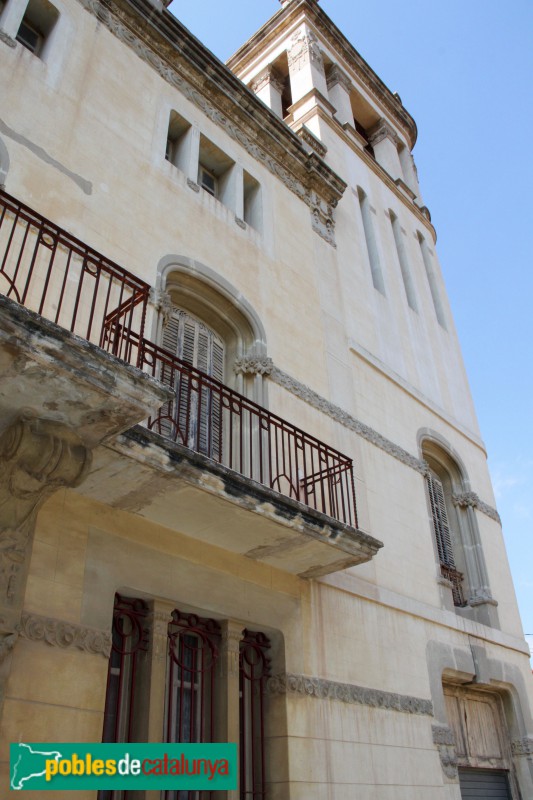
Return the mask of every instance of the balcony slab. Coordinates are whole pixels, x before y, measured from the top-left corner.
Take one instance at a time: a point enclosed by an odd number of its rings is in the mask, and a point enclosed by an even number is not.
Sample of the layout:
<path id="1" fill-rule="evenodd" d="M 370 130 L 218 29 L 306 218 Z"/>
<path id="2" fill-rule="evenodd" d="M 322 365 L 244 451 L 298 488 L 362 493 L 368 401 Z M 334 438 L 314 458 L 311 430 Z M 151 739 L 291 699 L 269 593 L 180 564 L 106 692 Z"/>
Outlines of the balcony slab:
<path id="1" fill-rule="evenodd" d="M 141 371 L 124 363 L 98 347 L 54 324 L 0 294 L 0 432 L 10 426 L 14 420 L 22 414 L 61 423 L 76 432 L 85 445 L 91 449 L 144 419 L 167 400 L 170 394 L 169 390 Z"/>
<path id="2" fill-rule="evenodd" d="M 368 561 L 379 551 L 382 543 L 361 530 L 353 528 L 245 477 L 184 446 L 171 442 L 141 426 L 136 426 L 95 452 L 91 473 L 77 491 L 83 495 L 137 515 L 198 540 L 306 578 L 317 577 Z"/>

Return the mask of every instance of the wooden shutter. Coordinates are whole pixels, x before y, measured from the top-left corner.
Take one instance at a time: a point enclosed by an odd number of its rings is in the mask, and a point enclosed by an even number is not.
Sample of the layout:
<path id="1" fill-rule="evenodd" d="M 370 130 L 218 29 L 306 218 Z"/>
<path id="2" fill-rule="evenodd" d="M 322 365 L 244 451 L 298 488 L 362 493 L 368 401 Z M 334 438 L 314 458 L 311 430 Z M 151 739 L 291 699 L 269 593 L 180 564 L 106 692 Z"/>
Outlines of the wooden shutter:
<path id="1" fill-rule="evenodd" d="M 441 565 L 455 569 L 452 541 L 445 500 L 444 488 L 442 482 L 432 473 L 427 479 L 429 495 L 432 513 L 434 529 L 438 552 Z"/>
<path id="2" fill-rule="evenodd" d="M 167 370 L 160 378 L 176 391 L 173 424 L 168 423 L 167 428 L 175 428 L 172 438 L 219 461 L 222 455 L 221 406 L 219 394 L 205 385 L 193 389 L 188 375 L 174 371 L 170 382 L 167 378 L 171 371 Z M 162 343 L 163 347 L 186 363 L 221 382 L 224 380 L 224 344 L 214 331 L 182 309 L 175 309 L 163 331 Z M 164 435 L 169 435 L 162 424 L 161 431 Z"/>

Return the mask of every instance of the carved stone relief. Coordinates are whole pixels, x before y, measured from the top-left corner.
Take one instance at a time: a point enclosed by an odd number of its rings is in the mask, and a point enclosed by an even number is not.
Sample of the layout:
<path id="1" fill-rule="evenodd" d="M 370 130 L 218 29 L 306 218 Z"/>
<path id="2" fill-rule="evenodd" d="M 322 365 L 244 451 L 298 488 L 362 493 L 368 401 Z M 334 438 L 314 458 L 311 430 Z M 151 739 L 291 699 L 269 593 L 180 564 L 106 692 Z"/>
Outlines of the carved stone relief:
<path id="1" fill-rule="evenodd" d="M 292 35 L 288 55 L 288 59 L 289 69 L 298 70 L 302 68 L 306 63 L 311 62 L 315 64 L 319 69 L 324 70 L 323 59 L 318 39 L 314 33 L 301 28 Z"/>
<path id="2" fill-rule="evenodd" d="M 267 684 L 267 692 L 272 695 L 283 694 L 294 694 L 322 699 L 331 699 L 347 703 L 391 710 L 406 713 L 433 716 L 433 707 L 430 700 L 373 689 L 350 684 L 340 683 L 324 679 L 295 674 L 279 674 L 269 678 Z"/>

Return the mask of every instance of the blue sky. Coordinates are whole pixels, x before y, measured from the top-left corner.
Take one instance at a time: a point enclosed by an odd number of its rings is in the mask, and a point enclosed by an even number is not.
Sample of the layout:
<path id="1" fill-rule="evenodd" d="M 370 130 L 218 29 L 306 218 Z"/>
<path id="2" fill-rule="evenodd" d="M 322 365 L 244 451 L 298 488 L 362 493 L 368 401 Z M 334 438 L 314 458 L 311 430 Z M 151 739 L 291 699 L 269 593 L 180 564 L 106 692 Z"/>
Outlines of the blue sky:
<path id="1" fill-rule="evenodd" d="M 525 632 L 533 635 L 533 358 L 533 285 L 531 257 L 533 163 L 530 140 L 533 135 L 533 117 L 530 82 L 533 76 L 533 3 L 529 0 L 480 0 L 436 2 L 382 0 L 378 3 L 365 3 L 354 0 L 321 0 L 321 6 L 393 92 L 397 91 L 417 123 L 420 137 L 414 151 L 425 203 L 429 208 L 439 237 L 437 245 L 486 446 Z M 278 0 L 204 0 L 194 3 L 175 0 L 169 9 L 223 61 L 280 8 Z"/>

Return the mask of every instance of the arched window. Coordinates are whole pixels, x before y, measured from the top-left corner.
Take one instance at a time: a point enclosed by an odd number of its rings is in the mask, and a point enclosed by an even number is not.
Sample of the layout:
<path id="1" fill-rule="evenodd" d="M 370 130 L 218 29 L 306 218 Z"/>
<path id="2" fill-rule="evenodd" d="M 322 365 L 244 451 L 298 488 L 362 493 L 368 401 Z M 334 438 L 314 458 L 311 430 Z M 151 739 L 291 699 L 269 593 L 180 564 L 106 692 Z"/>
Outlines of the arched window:
<path id="1" fill-rule="evenodd" d="M 422 443 L 422 455 L 428 466 L 426 482 L 436 554 L 444 590 L 453 601 L 456 610 L 485 624 L 497 626 L 496 602 L 491 597 L 486 566 L 475 511 L 471 506 L 460 501 L 469 493 L 469 484 L 463 467 L 437 440 L 427 438 Z"/>

